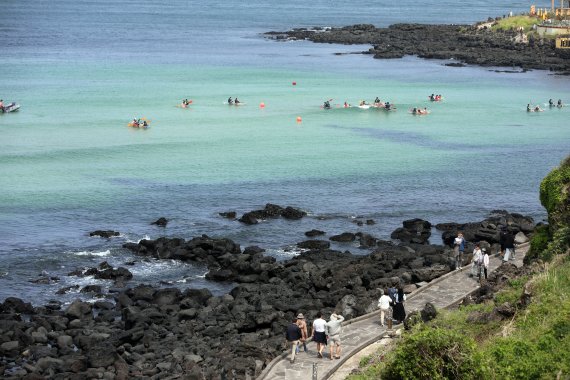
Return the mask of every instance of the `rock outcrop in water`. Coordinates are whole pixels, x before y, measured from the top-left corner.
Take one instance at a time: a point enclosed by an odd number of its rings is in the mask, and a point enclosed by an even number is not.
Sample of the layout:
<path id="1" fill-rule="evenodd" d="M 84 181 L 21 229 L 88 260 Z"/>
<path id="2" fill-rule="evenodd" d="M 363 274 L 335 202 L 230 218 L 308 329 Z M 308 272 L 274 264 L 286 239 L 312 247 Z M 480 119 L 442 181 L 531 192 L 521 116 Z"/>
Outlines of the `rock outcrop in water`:
<path id="1" fill-rule="evenodd" d="M 565 74 L 570 74 L 570 54 L 562 49 L 555 49 L 555 42 L 551 39 L 521 39 L 518 31 L 492 31 L 488 28 L 465 25 L 394 24 L 387 28 L 380 28 L 367 24 L 360 24 L 339 28 L 324 28 L 296 29 L 285 32 L 267 32 L 266 36 L 278 40 L 308 40 L 319 43 L 356 44 L 370 44 L 374 46 L 363 53 L 370 54 L 379 59 L 401 58 L 409 54 L 428 59 L 452 59 L 456 61 L 449 66 L 462 66 L 460 62 L 485 66 L 518 67 L 524 69 L 541 69 L 554 71 Z"/>
<path id="2" fill-rule="evenodd" d="M 335 239 L 352 243 L 352 239 L 359 238 L 361 246 L 374 247 L 370 255 L 358 256 L 329 249 L 326 240 L 314 240 L 306 245 L 312 248 L 287 261 L 278 262 L 272 257 L 264 256 L 262 247 L 248 247 L 244 249 L 229 239 L 202 236 L 187 240 L 179 238 L 162 238 L 125 244 L 126 248 L 138 255 L 163 259 L 201 263 L 209 268 L 208 278 L 214 281 L 232 281 L 237 284 L 228 295 L 216 296 L 206 289 L 155 288 L 147 284 L 125 289 L 116 287 L 103 295 L 99 286 L 85 286 L 82 291 L 105 297 L 93 303 L 77 300 L 65 308 L 56 300 L 42 307 L 35 307 L 16 298 L 8 298 L 0 306 L 0 371 L 7 377 L 32 379 L 36 378 L 73 379 L 95 378 L 124 379 L 130 378 L 153 379 L 182 377 L 192 379 L 241 379 L 257 375 L 269 361 L 283 352 L 283 332 L 288 320 L 301 311 L 311 320 L 319 310 L 326 314 L 336 310 L 350 319 L 375 310 L 380 288 L 404 284 L 406 291 L 413 291 L 418 283 L 432 280 L 450 271 L 452 260 L 451 247 L 427 244 L 426 239 L 401 245 L 381 240 L 364 233 L 345 233 Z M 528 230 L 532 219 L 502 212 L 478 224 L 482 226 L 494 221 L 497 227 Z M 404 222 L 404 229 L 425 237 L 430 222 L 417 219 Z M 128 273 L 103 263 L 97 268 L 90 268 L 90 274 L 115 273 L 129 277 Z M 450 229 L 459 225 L 445 224 Z"/>

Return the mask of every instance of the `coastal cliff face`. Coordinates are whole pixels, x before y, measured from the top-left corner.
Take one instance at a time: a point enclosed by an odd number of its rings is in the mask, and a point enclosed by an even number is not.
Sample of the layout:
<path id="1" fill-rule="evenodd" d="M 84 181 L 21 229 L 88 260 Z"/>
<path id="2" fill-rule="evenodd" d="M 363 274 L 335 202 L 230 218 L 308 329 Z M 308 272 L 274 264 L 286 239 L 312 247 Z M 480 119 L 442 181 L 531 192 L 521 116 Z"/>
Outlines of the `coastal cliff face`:
<path id="1" fill-rule="evenodd" d="M 533 69 L 551 70 L 563 74 L 570 74 L 570 56 L 562 50 L 555 48 L 554 40 L 533 37 L 522 39 L 518 31 L 494 31 L 489 28 L 466 25 L 395 24 L 387 28 L 380 28 L 367 24 L 360 24 L 339 28 L 296 29 L 286 32 L 270 32 L 265 35 L 276 40 L 308 40 L 319 43 L 354 44 L 370 44 L 374 46 L 363 54 L 370 54 L 379 59 L 401 58 L 407 55 L 415 55 L 421 58 L 434 59 L 448 59 L 457 60 L 450 66 L 460 66 L 464 63 L 484 66 L 507 67 L 517 67 L 524 70 Z"/>

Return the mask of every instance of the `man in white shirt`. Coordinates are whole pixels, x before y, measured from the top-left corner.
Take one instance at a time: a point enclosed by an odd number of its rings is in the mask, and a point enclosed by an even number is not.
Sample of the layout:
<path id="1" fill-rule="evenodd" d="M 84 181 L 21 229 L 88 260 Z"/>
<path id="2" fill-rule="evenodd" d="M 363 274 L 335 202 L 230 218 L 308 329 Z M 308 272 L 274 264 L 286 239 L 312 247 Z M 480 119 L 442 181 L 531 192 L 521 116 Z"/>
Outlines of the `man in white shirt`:
<path id="1" fill-rule="evenodd" d="M 385 326 L 385 318 L 388 313 L 389 315 L 390 307 L 390 303 L 392 302 L 391 298 L 387 295 L 385 291 L 381 289 L 380 292 L 381 292 L 381 296 L 378 301 L 378 306 L 380 309 L 380 316 L 381 326 Z M 391 321 L 391 316 L 388 315 L 389 320 Z"/>

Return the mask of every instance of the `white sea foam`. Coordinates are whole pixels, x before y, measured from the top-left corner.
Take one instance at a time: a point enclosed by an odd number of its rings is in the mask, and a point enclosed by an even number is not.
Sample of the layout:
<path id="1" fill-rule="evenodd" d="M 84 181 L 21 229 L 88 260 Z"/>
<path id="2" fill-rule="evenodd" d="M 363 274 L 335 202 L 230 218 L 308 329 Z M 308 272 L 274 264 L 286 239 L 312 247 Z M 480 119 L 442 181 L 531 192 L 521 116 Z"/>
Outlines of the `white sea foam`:
<path id="1" fill-rule="evenodd" d="M 150 240 L 150 239 L 149 235 L 147 235 L 145 234 L 142 238 L 135 242 L 137 243 L 137 244 L 141 242 L 139 241 L 146 240 Z"/>
<path id="2" fill-rule="evenodd" d="M 75 253 L 75 255 L 80 256 L 93 256 L 102 257 L 110 255 L 110 250 L 105 250 L 107 251 L 98 251 L 100 252 L 94 251 L 96 252 L 90 251 L 83 251 Z"/>

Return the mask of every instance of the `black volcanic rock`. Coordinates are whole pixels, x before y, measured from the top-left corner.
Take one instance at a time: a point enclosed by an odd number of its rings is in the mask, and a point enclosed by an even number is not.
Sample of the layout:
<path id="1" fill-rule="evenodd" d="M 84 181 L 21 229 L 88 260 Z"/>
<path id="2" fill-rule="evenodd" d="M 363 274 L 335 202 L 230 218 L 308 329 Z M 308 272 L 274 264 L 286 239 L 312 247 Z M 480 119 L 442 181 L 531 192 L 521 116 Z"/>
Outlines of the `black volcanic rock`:
<path id="1" fill-rule="evenodd" d="M 305 232 L 305 236 L 309 237 L 313 237 L 320 236 L 325 234 L 325 232 L 320 230 L 312 229 L 312 230 Z"/>
<path id="2" fill-rule="evenodd" d="M 161 217 L 155 221 L 150 224 L 152 225 L 156 225 L 160 227 L 166 227 L 167 223 L 168 225 L 168 220 L 166 218 L 162 217 Z"/>
<path id="3" fill-rule="evenodd" d="M 109 238 L 117 236 L 121 235 L 120 234 L 120 233 L 115 231 L 109 230 L 97 230 L 89 233 L 90 236 L 97 236 L 105 238 Z"/>
<path id="4" fill-rule="evenodd" d="M 570 73 L 570 61 L 564 49 L 556 49 L 552 39 L 529 36 L 528 42 L 521 42 L 519 33 L 515 30 L 497 31 L 472 25 L 449 25 L 409 24 L 393 24 L 387 28 L 378 28 L 369 24 L 361 24 L 323 30 L 312 29 L 296 29 L 286 32 L 266 32 L 267 37 L 279 40 L 308 40 L 318 43 L 357 44 L 369 44 L 374 47 L 361 53 L 373 55 L 374 58 L 385 59 L 401 58 L 408 55 L 414 55 L 420 58 L 454 60 L 446 66 L 461 67 L 464 63 L 490 67 L 493 66 L 520 67 L 523 71 L 529 69 L 541 69 L 564 73 Z"/>

